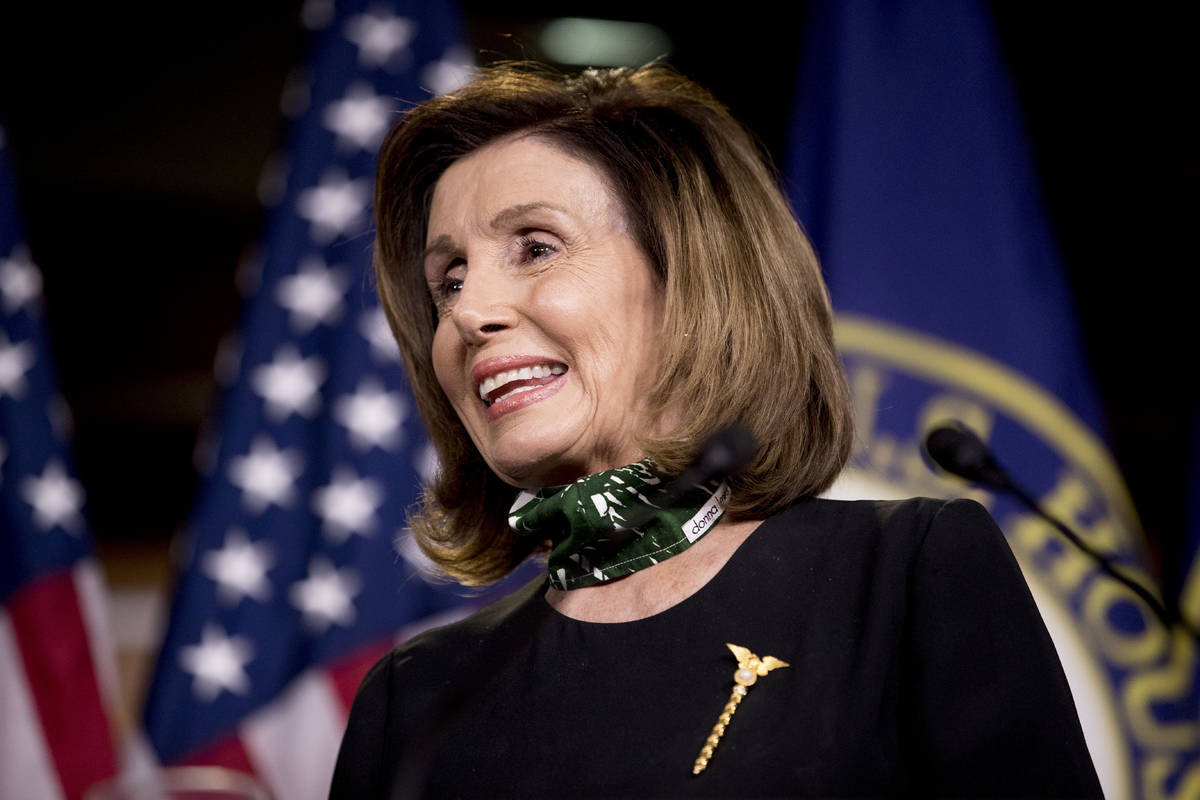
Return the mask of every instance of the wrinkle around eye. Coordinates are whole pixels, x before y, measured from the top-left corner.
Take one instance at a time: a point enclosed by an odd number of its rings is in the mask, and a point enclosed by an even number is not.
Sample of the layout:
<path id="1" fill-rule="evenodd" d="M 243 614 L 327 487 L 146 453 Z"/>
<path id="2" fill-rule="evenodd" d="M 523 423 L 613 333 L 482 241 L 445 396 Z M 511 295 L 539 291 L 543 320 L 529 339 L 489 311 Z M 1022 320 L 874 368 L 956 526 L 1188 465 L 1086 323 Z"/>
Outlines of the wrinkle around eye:
<path id="1" fill-rule="evenodd" d="M 522 263 L 535 263 L 543 261 L 561 252 L 560 248 L 549 242 L 527 236 L 521 239 L 518 243 Z"/>
<path id="2" fill-rule="evenodd" d="M 528 227 L 514 231 L 515 240 L 512 246 L 516 249 L 515 262 L 521 264 L 533 264 L 542 262 L 552 258 L 564 252 L 567 247 L 566 241 L 558 234 L 545 228 Z"/>
<path id="3" fill-rule="evenodd" d="M 430 299 L 438 315 L 443 317 L 448 311 L 454 297 L 462 288 L 462 279 L 445 274 L 440 278 L 431 278 L 426 281 Z"/>

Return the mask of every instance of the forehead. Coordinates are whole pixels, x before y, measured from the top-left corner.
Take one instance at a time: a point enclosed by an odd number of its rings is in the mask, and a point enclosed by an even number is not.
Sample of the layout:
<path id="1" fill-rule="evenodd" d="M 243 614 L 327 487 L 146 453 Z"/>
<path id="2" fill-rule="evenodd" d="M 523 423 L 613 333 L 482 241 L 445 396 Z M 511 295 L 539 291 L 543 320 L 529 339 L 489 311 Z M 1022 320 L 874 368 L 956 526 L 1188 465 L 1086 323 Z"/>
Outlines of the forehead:
<path id="1" fill-rule="evenodd" d="M 442 175 L 435 186 L 430 211 L 427 240 L 442 235 L 456 233 L 454 229 L 465 225 L 488 228 L 495 219 L 513 209 L 544 205 L 582 221 L 612 221 L 619 216 L 613 194 L 603 174 L 589 162 L 570 154 L 544 137 L 525 135 L 492 142 L 454 162 Z"/>

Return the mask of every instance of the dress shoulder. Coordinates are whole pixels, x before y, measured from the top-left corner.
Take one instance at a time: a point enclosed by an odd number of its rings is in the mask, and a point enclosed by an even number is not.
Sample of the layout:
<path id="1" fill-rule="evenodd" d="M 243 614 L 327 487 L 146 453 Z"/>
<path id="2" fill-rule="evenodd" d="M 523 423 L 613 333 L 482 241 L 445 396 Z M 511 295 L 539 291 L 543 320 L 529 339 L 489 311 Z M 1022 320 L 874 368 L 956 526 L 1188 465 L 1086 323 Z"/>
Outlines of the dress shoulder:
<path id="1" fill-rule="evenodd" d="M 385 788 L 392 785 L 393 775 L 407 740 L 413 739 L 413 732 L 442 716 L 448 699 L 454 697 L 465 670 L 475 669 L 500 637 L 494 634 L 517 620 L 546 583 L 542 577 L 461 620 L 428 630 L 396 646 L 378 660 L 367 673 L 356 692 L 337 759 L 330 792 L 330 799 L 386 797 Z"/>
<path id="2" fill-rule="evenodd" d="M 895 500 L 804 498 L 778 514 L 774 519 L 802 524 L 807 527 L 820 529 L 834 527 L 843 530 L 923 537 L 934 522 L 972 527 L 990 518 L 986 510 L 976 501 L 965 499 L 940 499 L 926 496 Z"/>
<path id="3" fill-rule="evenodd" d="M 1096 797 L 1102 796 L 1062 666 L 1023 575 L 1004 536 L 984 507 L 972 500 L 917 498 L 895 501 L 803 500 L 779 516 L 777 549 L 813 553 L 805 574 L 822 586 L 822 594 L 834 598 L 823 618 L 838 620 L 837 607 L 856 609 L 850 627 L 835 627 L 827 642 L 855 636 L 865 630 L 896 630 L 894 656 L 885 649 L 866 649 L 869 665 L 898 670 L 900 738 L 909 791 L 913 796 Z"/>
<path id="4" fill-rule="evenodd" d="M 856 557 L 888 563 L 892 567 L 907 568 L 918 555 L 932 530 L 942 535 L 980 537 L 1003 544 L 1003 537 L 984 508 L 973 500 L 916 497 L 902 500 L 838 500 L 822 498 L 804 498 L 765 522 L 764 529 L 790 538 L 791 542 L 775 541 L 772 546 L 784 548 L 830 549 L 825 556 L 840 560 Z"/>
<path id="5" fill-rule="evenodd" d="M 388 727 L 390 676 L 394 650 L 385 655 L 372 666 L 357 690 L 339 750 L 329 794 L 331 800 L 381 796 L 383 783 L 382 766 L 384 762 L 385 734 Z"/>
<path id="6" fill-rule="evenodd" d="M 912 570 L 905 670 L 910 693 L 906 696 L 909 752 L 915 788 L 927 796 L 954 796 L 983 791 L 1007 797 L 1102 797 L 1102 792 L 1088 752 L 1070 689 L 1054 646 L 1021 571 L 1002 532 L 983 507 L 971 500 L 943 502 L 930 519 Z"/>

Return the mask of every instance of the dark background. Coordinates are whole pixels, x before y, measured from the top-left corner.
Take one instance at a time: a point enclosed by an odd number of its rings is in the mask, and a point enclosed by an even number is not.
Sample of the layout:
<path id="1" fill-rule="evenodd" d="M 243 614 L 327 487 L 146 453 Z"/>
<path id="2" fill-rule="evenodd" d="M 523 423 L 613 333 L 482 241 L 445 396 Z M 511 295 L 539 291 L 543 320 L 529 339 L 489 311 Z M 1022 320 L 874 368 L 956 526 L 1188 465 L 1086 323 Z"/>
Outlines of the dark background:
<path id="1" fill-rule="evenodd" d="M 309 34 L 299 23 L 298 2 L 67 6 L 43 4 L 0 10 L 0 109 L 17 175 L 20 207 L 34 258 L 44 272 L 46 313 L 60 381 L 75 422 L 74 448 L 97 541 L 163 544 L 187 517 L 196 482 L 191 456 L 196 437 L 217 393 L 211 369 L 220 338 L 236 324 L 240 298 L 234 282 L 239 256 L 258 236 L 264 215 L 256 193 L 263 167 L 287 130 L 278 102 L 289 71 L 305 60 Z M 1002 46 L 1015 77 L 1049 211 L 1071 279 L 1090 362 L 1107 413 L 1108 435 L 1169 585 L 1177 579 L 1198 400 L 1192 291 L 1197 129 L 1186 113 L 1195 103 L 1196 51 L 1181 12 L 1007 1 L 993 4 Z M 471 0 L 463 4 L 473 45 L 484 58 L 536 56 L 540 21 L 567 15 L 654 22 L 675 42 L 671 62 L 724 100 L 782 162 L 807 3 L 795 3 L 784 17 L 768 3 L 742 3 L 709 13 L 683 3 L 583 2 L 500 4 Z"/>

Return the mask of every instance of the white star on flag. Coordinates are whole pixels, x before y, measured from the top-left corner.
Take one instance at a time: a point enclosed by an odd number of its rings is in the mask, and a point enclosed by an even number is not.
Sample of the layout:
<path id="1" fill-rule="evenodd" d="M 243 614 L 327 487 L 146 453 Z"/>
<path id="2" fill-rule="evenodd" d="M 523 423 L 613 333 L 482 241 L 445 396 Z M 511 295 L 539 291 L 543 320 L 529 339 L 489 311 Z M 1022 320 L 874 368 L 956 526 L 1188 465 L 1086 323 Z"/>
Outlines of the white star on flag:
<path id="1" fill-rule="evenodd" d="M 250 542 L 245 531 L 232 527 L 227 534 L 222 548 L 205 553 L 201 561 L 202 571 L 217 583 L 217 597 L 228 606 L 235 606 L 246 596 L 261 602 L 267 602 L 272 590 L 265 574 L 274 562 L 273 550 L 267 542 Z"/>
<path id="2" fill-rule="evenodd" d="M 324 126 L 338 137 L 339 145 L 362 149 L 373 154 L 382 141 L 384 133 L 393 118 L 394 105 L 389 99 L 375 94 L 369 84 L 360 82 L 351 85 L 342 99 L 330 103 L 325 109 L 323 115 Z"/>
<path id="3" fill-rule="evenodd" d="M 7 259 L 0 259 L 0 295 L 3 299 L 3 306 L 7 312 L 12 313 L 41 296 L 42 278 L 39 270 L 19 248 Z"/>
<path id="4" fill-rule="evenodd" d="M 394 452 L 402 442 L 402 432 L 401 425 L 408 413 L 407 404 L 400 392 L 388 393 L 377 379 L 365 378 L 359 384 L 354 394 L 341 396 L 334 404 L 333 418 L 348 430 L 351 443 L 357 448 L 364 451 L 376 446 Z"/>
<path id="5" fill-rule="evenodd" d="M 359 64 L 368 67 L 376 67 L 383 66 L 391 62 L 406 49 L 415 37 L 417 29 L 415 23 L 409 19 L 393 15 L 385 10 L 356 15 L 348 20 L 345 31 L 347 39 L 359 48 Z M 403 56 L 411 56 L 407 52 Z"/>
<path id="6" fill-rule="evenodd" d="M 342 269 L 327 267 L 322 258 L 313 256 L 302 261 L 296 274 L 280 279 L 275 295 L 279 304 L 290 312 L 290 324 L 297 333 L 307 333 L 318 324 L 333 325 L 340 319 L 344 309 L 343 298 L 350 281 Z"/>
<path id="7" fill-rule="evenodd" d="M 27 385 L 25 375 L 36 360 L 33 346 L 28 341 L 12 344 L 4 332 L 0 330 L 0 397 L 7 395 L 16 400 L 23 398 Z"/>
<path id="8" fill-rule="evenodd" d="M 361 314 L 359 322 L 359 331 L 369 344 L 372 355 L 380 361 L 389 362 L 398 362 L 402 360 L 398 344 L 393 336 L 384 311 L 378 306 Z"/>
<path id="9" fill-rule="evenodd" d="M 294 482 L 303 471 L 303 460 L 298 450 L 292 449 L 280 450 L 266 435 L 259 435 L 255 439 L 248 454 L 232 458 L 228 471 L 230 482 L 243 491 L 243 503 L 249 512 L 260 515 L 272 503 L 282 508 L 290 507 L 295 500 Z"/>
<path id="10" fill-rule="evenodd" d="M 324 522 L 322 530 L 328 538 L 337 543 L 343 542 L 352 534 L 366 535 L 372 531 L 376 525 L 375 512 L 382 504 L 386 494 L 379 482 L 369 479 L 359 479 L 351 469 L 339 466 L 333 473 L 330 484 L 316 489 L 313 493 L 312 505 L 314 512 L 322 518 Z"/>
<path id="11" fill-rule="evenodd" d="M 292 345 L 284 345 L 277 350 L 273 362 L 255 368 L 250 379 L 253 390 L 264 399 L 266 415 L 275 422 L 281 422 L 294 412 L 310 419 L 316 415 L 321 405 L 319 389 L 326 376 L 326 369 L 323 361 L 318 355 L 303 359 Z"/>
<path id="12" fill-rule="evenodd" d="M 337 169 L 328 171 L 323 175 L 319 185 L 302 191 L 297 198 L 297 213 L 312 223 L 311 236 L 316 243 L 325 244 L 349 232 L 361 223 L 369 196 L 371 182 L 366 179 L 351 179 Z"/>
<path id="13" fill-rule="evenodd" d="M 32 507 L 35 523 L 45 532 L 58 525 L 70 533 L 77 534 L 83 522 L 81 511 L 85 495 L 81 484 L 69 476 L 61 463 L 52 459 L 46 465 L 41 477 L 28 476 L 23 479 L 21 485 L 22 498 Z"/>
<path id="14" fill-rule="evenodd" d="M 459 88 L 475 77 L 476 68 L 470 52 L 466 47 L 455 46 L 448 49 L 439 60 L 428 63 L 421 73 L 421 81 L 424 87 L 438 96 L 451 92 Z"/>
<path id="15" fill-rule="evenodd" d="M 310 562 L 308 578 L 292 585 L 290 595 L 291 602 L 303 613 L 304 624 L 314 633 L 323 633 L 332 623 L 348 627 L 354 624 L 356 613 L 351 599 L 360 592 L 360 583 L 355 572 L 349 568 L 335 569 L 330 561 L 322 556 L 316 556 Z"/>
<path id="16" fill-rule="evenodd" d="M 222 690 L 244 696 L 250 693 L 250 680 L 243 668 L 253 659 L 253 647 L 250 640 L 242 636 L 228 636 L 222 627 L 214 623 L 206 623 L 203 629 L 201 643 L 180 648 L 180 662 L 183 669 L 194 676 L 193 691 L 199 700 L 209 702 L 215 699 Z"/>

